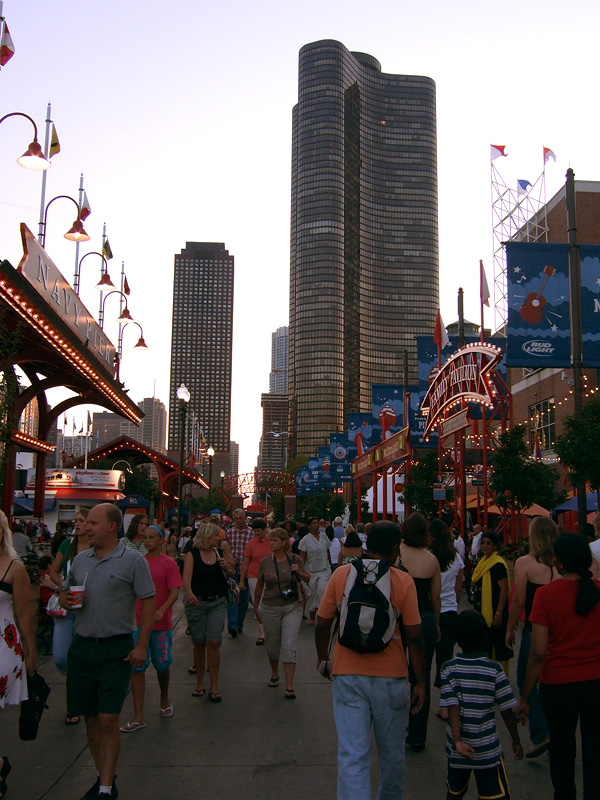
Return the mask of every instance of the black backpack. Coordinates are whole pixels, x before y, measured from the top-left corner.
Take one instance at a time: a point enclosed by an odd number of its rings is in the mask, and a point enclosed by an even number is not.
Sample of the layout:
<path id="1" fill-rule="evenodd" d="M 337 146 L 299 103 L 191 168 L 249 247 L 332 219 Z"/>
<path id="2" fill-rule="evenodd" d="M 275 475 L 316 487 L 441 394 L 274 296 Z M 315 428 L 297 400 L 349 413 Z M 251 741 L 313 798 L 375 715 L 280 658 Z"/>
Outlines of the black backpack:
<path id="1" fill-rule="evenodd" d="M 386 648 L 393 637 L 397 622 L 397 616 L 390 599 L 391 584 L 390 565 L 386 560 L 366 559 L 354 559 L 350 564 L 350 568 L 346 582 L 340 610 L 338 641 L 344 646 L 360 653 L 376 653 Z"/>

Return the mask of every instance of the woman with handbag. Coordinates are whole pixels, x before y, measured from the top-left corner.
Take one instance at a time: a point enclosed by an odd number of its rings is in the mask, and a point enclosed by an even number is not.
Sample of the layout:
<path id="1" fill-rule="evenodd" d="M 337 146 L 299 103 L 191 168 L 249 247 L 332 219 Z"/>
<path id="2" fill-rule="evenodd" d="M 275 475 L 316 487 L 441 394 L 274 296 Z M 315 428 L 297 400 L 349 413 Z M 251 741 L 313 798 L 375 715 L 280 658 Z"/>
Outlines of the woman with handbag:
<path id="1" fill-rule="evenodd" d="M 75 556 L 84 550 L 89 549 L 90 545 L 86 528 L 86 522 L 89 508 L 83 507 L 77 511 L 74 520 L 74 534 L 72 539 L 65 539 L 60 545 L 55 558 L 49 571 L 49 577 L 57 588 L 57 592 L 61 589 Z M 55 665 L 62 675 L 67 675 L 67 656 L 73 637 L 74 632 L 73 628 L 76 612 L 64 610 L 58 601 L 58 593 L 48 601 L 47 613 L 54 619 L 54 628 L 52 640 L 52 654 Z M 70 714 L 67 709 L 64 725 L 77 725 L 80 720 L 78 716 Z"/>
<path id="2" fill-rule="evenodd" d="M 196 671 L 197 687 L 192 693 L 195 698 L 205 695 L 204 677 L 207 661 L 210 680 L 209 700 L 214 703 L 221 702 L 222 698 L 218 688 L 218 678 L 220 662 L 220 649 L 225 621 L 229 587 L 228 580 L 233 571 L 234 565 L 228 542 L 220 540 L 220 526 L 211 522 L 204 522 L 199 527 L 193 540 L 187 544 L 184 550 L 184 561 L 183 580 L 186 600 L 185 607 L 186 618 L 194 647 L 194 659 Z"/>
<path id="3" fill-rule="evenodd" d="M 0 621 L 2 625 L 0 629 L 0 710 L 6 705 L 18 705 L 28 697 L 27 684 L 27 674 L 34 675 L 36 668 L 36 647 L 30 609 L 30 582 L 25 566 L 18 559 L 12 543 L 12 535 L 5 514 L 0 510 L 0 583 Z M 0 798 L 7 792 L 6 778 L 12 768 L 6 755 L 0 758 Z"/>
<path id="4" fill-rule="evenodd" d="M 264 627 L 267 653 L 271 668 L 271 676 L 267 686 L 275 689 L 279 682 L 279 662 L 282 660 L 286 684 L 285 699 L 294 700 L 296 696 L 293 686 L 296 664 L 296 653 L 298 636 L 302 618 L 303 583 L 309 582 L 310 575 L 304 566 L 303 560 L 297 554 L 290 554 L 290 545 L 288 532 L 281 528 L 275 528 L 269 532 L 271 555 L 264 557 L 260 563 L 253 601 L 257 617 Z"/>

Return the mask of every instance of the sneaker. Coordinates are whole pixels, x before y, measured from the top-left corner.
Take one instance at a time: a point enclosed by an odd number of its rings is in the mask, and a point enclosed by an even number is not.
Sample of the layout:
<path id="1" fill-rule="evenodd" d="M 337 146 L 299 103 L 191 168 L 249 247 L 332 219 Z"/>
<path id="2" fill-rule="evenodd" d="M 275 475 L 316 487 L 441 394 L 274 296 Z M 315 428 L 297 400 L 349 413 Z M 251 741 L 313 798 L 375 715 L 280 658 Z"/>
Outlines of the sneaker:
<path id="1" fill-rule="evenodd" d="M 97 800 L 115 800 L 118 796 L 119 792 L 114 781 L 113 782 L 110 794 L 108 793 L 98 793 L 96 796 Z"/>
<path id="2" fill-rule="evenodd" d="M 229 627 L 228 632 L 232 639 L 233 638 L 237 638 L 238 633 L 236 628 L 230 628 Z"/>
<path id="3" fill-rule="evenodd" d="M 116 784 L 116 776 L 113 780 L 111 793 L 109 796 L 105 793 L 99 795 L 100 778 L 98 777 L 93 785 L 80 800 L 95 800 L 99 797 L 104 798 L 118 798 L 118 790 Z"/>

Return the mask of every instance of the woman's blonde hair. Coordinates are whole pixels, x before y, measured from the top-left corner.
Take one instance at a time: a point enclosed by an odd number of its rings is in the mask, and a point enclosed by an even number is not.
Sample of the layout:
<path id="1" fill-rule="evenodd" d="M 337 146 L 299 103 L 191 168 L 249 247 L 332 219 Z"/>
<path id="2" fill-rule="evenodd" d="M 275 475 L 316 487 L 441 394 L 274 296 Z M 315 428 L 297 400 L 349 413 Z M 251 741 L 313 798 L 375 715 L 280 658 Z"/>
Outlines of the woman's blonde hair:
<path id="1" fill-rule="evenodd" d="M 356 532 L 354 527 L 352 524 L 348 524 L 345 529 L 345 535 L 347 538 L 348 534 Z"/>
<path id="2" fill-rule="evenodd" d="M 4 512 L 0 509 L 0 528 L 2 535 L 0 542 L 0 553 L 8 555 L 13 559 L 17 559 L 17 554 L 14 548 L 12 540 L 12 533 L 9 527 L 7 518 Z"/>
<path id="3" fill-rule="evenodd" d="M 210 522 L 204 522 L 200 524 L 193 540 L 193 547 L 201 549 L 208 549 L 208 541 L 212 536 L 220 534 L 221 528 L 216 523 Z"/>
<path id="4" fill-rule="evenodd" d="M 546 516 L 537 516 L 532 521 L 529 530 L 529 554 L 534 557 L 537 561 L 548 566 L 553 566 L 554 562 L 554 552 L 553 547 L 555 539 L 558 537 L 559 533 L 557 526 L 551 518 Z"/>
<path id="5" fill-rule="evenodd" d="M 284 529 L 280 527 L 276 527 L 269 531 L 269 538 L 277 538 L 284 542 L 286 546 L 285 546 L 284 550 L 286 553 L 289 552 L 291 546 L 290 541 L 289 533 Z"/>

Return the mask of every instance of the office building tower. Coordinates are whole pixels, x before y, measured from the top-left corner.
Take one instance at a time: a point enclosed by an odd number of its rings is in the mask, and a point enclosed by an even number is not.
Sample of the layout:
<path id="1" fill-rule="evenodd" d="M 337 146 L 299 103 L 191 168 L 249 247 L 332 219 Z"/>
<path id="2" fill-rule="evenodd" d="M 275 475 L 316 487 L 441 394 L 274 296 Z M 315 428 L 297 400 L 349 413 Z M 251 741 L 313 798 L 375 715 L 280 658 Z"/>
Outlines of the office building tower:
<path id="1" fill-rule="evenodd" d="M 282 471 L 286 465 L 288 446 L 288 398 L 287 394 L 263 393 L 261 397 L 261 404 L 263 411 L 263 423 L 262 436 L 260 441 L 258 466 L 259 470 L 265 470 Z"/>
<path id="2" fill-rule="evenodd" d="M 308 453 L 329 442 L 329 433 L 344 430 L 348 412 L 370 411 L 372 383 L 398 383 L 405 349 L 409 354 L 409 380 L 417 382 L 416 334 L 432 334 L 439 303 L 435 84 L 430 78 L 382 73 L 379 62 L 369 54 L 349 52 L 341 43 L 329 40 L 306 45 L 300 50 L 298 103 L 293 110 L 289 372 L 291 451 Z"/>
<path id="3" fill-rule="evenodd" d="M 92 426 L 91 449 L 96 449 L 102 447 L 108 443 L 115 440 L 124 435 L 129 435 L 129 421 L 117 414 L 110 412 L 94 412 L 92 415 Z M 131 425 L 133 429 L 138 430 L 138 427 Z"/>
<path id="4" fill-rule="evenodd" d="M 239 443 L 230 440 L 229 447 L 230 460 L 229 469 L 229 473 L 230 477 L 236 477 L 239 473 Z"/>
<path id="5" fill-rule="evenodd" d="M 272 333 L 271 371 L 269 377 L 269 392 L 277 394 L 287 394 L 288 390 L 288 326 L 282 326 Z"/>
<path id="6" fill-rule="evenodd" d="M 175 254 L 168 443 L 169 451 L 180 451 L 178 388 L 183 382 L 191 394 L 187 412 L 196 416 L 208 447 L 212 447 L 217 454 L 229 452 L 230 432 L 234 264 L 234 257 L 229 254 L 223 243 L 188 242 L 179 255 Z"/>
<path id="7" fill-rule="evenodd" d="M 145 415 L 139 424 L 137 433 L 133 438 L 141 442 L 145 445 L 159 452 L 165 452 L 166 440 L 166 411 L 164 403 L 155 397 L 150 398 L 145 398 L 137 404 Z"/>

